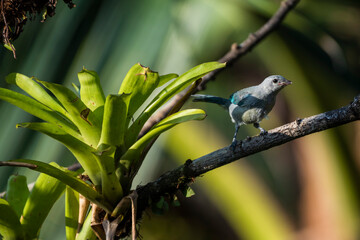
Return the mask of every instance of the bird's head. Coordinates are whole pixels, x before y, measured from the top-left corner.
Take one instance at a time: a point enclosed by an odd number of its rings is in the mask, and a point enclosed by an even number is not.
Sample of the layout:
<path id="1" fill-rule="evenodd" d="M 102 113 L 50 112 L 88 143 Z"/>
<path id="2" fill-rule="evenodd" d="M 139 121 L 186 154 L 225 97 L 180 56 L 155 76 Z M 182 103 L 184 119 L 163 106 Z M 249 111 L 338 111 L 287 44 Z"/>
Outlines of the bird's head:
<path id="1" fill-rule="evenodd" d="M 291 84 L 293 83 L 280 75 L 271 75 L 264 79 L 264 81 L 259 85 L 262 87 L 268 91 L 268 92 L 272 92 L 276 93 L 286 86 Z"/>

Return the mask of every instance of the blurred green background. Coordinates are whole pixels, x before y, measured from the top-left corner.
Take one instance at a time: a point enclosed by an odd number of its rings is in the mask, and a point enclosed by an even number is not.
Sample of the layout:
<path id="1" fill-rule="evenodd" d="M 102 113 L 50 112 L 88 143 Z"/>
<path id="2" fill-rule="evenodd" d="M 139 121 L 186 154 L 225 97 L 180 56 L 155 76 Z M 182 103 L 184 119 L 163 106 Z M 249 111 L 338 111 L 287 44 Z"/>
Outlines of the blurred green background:
<path id="1" fill-rule="evenodd" d="M 335 239 L 360 239 L 360 187 L 359 183 L 360 161 L 360 123 L 356 122 L 338 128 L 311 135 L 235 162 L 198 178 L 193 186 L 197 195 L 183 201 L 181 207 L 173 208 L 163 216 L 157 216 L 148 211 L 142 220 L 140 234 L 145 239 Z M 12 53 L 4 48 L 0 48 L 0 87 L 12 88 L 5 83 L 5 76 L 12 72 L 18 72 L 47 81 L 62 83 L 70 87 L 72 82 L 78 83 L 77 74 L 84 66 L 99 73 L 106 94 L 117 92 L 122 79 L 130 67 L 138 62 L 162 74 L 174 72 L 181 73 L 200 63 L 216 60 L 228 51 L 233 42 L 241 42 L 252 32 L 256 31 L 278 8 L 280 1 L 260 0 L 159 0 L 115 1 L 75 0 L 76 8 L 69 10 L 63 2 L 59 1 L 56 15 L 42 24 L 39 18 L 26 24 L 24 31 L 14 44 L 17 50 L 17 59 L 13 60 Z M 356 0 L 334 1 L 302 0 L 277 31 L 269 36 L 251 52 L 219 75 L 215 81 L 210 82 L 203 93 L 227 97 L 236 90 L 259 83 L 269 74 L 280 74 L 293 81 L 293 85 L 282 91 L 270 116 L 261 123 L 265 129 L 270 129 L 291 121 L 347 105 L 360 90 L 360 2 Z M 204 108 L 209 116 L 203 121 L 184 124 L 161 136 L 146 159 L 135 184 L 145 184 L 189 159 L 193 159 L 230 144 L 234 128 L 227 113 L 216 105 L 188 102 L 184 108 Z M 0 160 L 27 158 L 48 162 L 55 161 L 64 167 L 74 163 L 74 158 L 63 146 L 46 136 L 24 129 L 15 129 L 16 123 L 35 120 L 28 114 L 5 102 L 0 102 Z M 65 239 L 63 198 L 51 212 L 41 233 L 41 239 Z M 25 174 L 30 184 L 38 175 L 30 170 L 2 167 L 0 171 L 0 191 L 4 191 L 7 179 L 12 174 Z M 242 126 L 239 132 L 239 139 L 259 133 L 252 126 Z"/>

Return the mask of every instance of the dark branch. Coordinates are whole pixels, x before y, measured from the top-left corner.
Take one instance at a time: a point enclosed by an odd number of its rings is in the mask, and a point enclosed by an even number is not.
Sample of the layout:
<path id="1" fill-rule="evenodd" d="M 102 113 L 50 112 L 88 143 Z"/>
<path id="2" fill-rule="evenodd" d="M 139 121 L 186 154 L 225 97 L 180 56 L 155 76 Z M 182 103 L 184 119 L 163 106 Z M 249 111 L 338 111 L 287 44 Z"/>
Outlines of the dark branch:
<path id="1" fill-rule="evenodd" d="M 346 106 L 341 108 L 302 119 L 298 119 L 292 122 L 271 130 L 265 135 L 260 135 L 240 141 L 236 147 L 235 152 L 233 152 L 227 147 L 223 148 L 201 157 L 192 161 L 188 160 L 185 164 L 175 169 L 164 174 L 158 179 L 143 186 L 137 187 L 138 199 L 138 211 L 144 209 L 148 205 L 149 199 L 155 199 L 167 193 L 174 193 L 179 187 L 183 187 L 192 182 L 194 178 L 212 170 L 244 157 L 260 152 L 310 134 L 322 131 L 352 122 L 360 119 L 360 95 L 358 95 L 353 102 Z"/>
<path id="2" fill-rule="evenodd" d="M 282 2 L 279 8 L 275 14 L 259 29 L 255 33 L 251 33 L 247 39 L 240 44 L 233 43 L 231 50 L 222 57 L 217 61 L 222 63 L 226 62 L 228 66 L 250 51 L 261 41 L 268 35 L 276 29 L 281 23 L 289 11 L 293 9 L 297 5 L 300 0 L 287 0 Z M 214 79 L 216 75 L 226 68 L 222 68 L 211 72 L 203 77 L 201 82 L 196 89 L 189 90 L 185 90 L 177 95 L 165 106 L 161 109 L 148 120 L 141 131 L 140 136 L 142 136 L 153 126 L 164 118 L 169 115 L 169 114 L 176 105 L 178 107 L 179 103 L 184 103 L 188 99 L 190 95 L 202 90 L 204 90 L 206 85 L 210 80 Z"/>

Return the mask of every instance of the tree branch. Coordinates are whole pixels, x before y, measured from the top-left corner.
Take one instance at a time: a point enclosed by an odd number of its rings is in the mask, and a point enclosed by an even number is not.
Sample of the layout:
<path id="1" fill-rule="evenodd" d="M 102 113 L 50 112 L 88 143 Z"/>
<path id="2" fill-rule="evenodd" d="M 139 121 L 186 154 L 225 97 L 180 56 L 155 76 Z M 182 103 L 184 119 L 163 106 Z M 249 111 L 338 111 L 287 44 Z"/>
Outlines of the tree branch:
<path id="1" fill-rule="evenodd" d="M 139 212 L 148 206 L 149 199 L 155 199 L 167 193 L 172 193 L 192 182 L 194 178 L 212 170 L 230 163 L 241 158 L 254 154 L 291 141 L 304 136 L 346 124 L 353 121 L 360 120 L 360 95 L 358 95 L 353 102 L 346 106 L 341 108 L 316 115 L 302 119 L 298 119 L 292 122 L 271 130 L 265 135 L 258 135 L 254 137 L 245 139 L 238 143 L 234 152 L 227 147 L 218 150 L 194 160 L 194 161 L 189 160 L 183 165 L 175 169 L 164 174 L 158 179 L 143 186 L 139 186 L 136 190 L 138 194 L 138 208 Z"/>
<path id="2" fill-rule="evenodd" d="M 301 0 L 287 0 L 282 2 L 279 8 L 275 14 L 259 29 L 255 33 L 251 33 L 241 44 L 234 43 L 231 47 L 230 51 L 226 53 L 223 57 L 218 60 L 218 62 L 227 63 L 226 67 L 228 67 L 242 56 L 249 52 L 260 42 L 268 35 L 272 32 L 279 26 L 286 16 Z M 205 89 L 206 85 L 209 81 L 214 79 L 216 75 L 226 68 L 222 68 L 213 71 L 203 77 L 201 83 L 195 88 L 188 89 L 178 94 L 165 106 L 156 113 L 152 115 L 149 119 L 145 124 L 139 135 L 139 137 L 143 136 L 146 133 L 156 124 L 167 116 L 174 108 L 178 108 L 180 103 L 184 104 L 191 94 L 195 94 L 197 92 Z"/>
<path id="3" fill-rule="evenodd" d="M 234 43 L 231 47 L 230 51 L 217 61 L 224 63 L 225 61 L 228 67 L 229 66 L 241 57 L 249 52 L 261 41 L 265 38 L 279 26 L 286 16 L 288 12 L 292 10 L 296 6 L 300 0 L 288 0 L 282 2 L 279 8 L 275 14 L 259 29 L 254 33 L 250 33 L 247 39 L 240 44 Z M 203 77 L 201 84 L 198 87 L 198 91 L 204 90 L 206 85 L 209 81 L 214 79 L 216 75 L 226 68 L 221 69 L 217 69 Z"/>

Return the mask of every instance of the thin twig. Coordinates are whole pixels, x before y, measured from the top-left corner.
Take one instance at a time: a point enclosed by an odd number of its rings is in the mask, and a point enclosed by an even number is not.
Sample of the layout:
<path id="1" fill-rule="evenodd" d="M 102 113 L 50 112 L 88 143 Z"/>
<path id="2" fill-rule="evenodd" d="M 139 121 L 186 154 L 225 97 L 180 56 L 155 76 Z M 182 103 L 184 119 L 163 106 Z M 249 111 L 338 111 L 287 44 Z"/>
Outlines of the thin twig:
<path id="1" fill-rule="evenodd" d="M 37 167 L 37 165 L 27 163 L 17 162 L 6 162 L 0 161 L 0 166 L 7 166 L 22 167 L 26 167 L 32 169 L 38 168 Z"/>
<path id="2" fill-rule="evenodd" d="M 258 43 L 264 39 L 279 26 L 286 16 L 301 0 L 288 0 L 281 3 L 279 8 L 275 14 L 261 27 L 254 33 L 250 33 L 247 39 L 240 44 L 234 43 L 231 47 L 230 51 L 228 52 L 221 58 L 217 61 L 224 63 L 225 62 L 227 63 L 227 67 L 231 65 L 242 56 L 246 54 L 252 50 Z M 211 72 L 203 77 L 202 81 L 198 88 L 198 91 L 204 90 L 206 85 L 210 80 L 214 79 L 216 75 L 226 68 L 221 68 L 223 69 L 218 69 Z"/>
<path id="3" fill-rule="evenodd" d="M 138 195 L 136 191 L 133 191 L 130 195 L 126 196 L 131 200 L 132 220 L 132 240 L 136 240 L 137 235 L 136 228 L 136 221 L 137 205 L 137 201 Z"/>
<path id="4" fill-rule="evenodd" d="M 223 166 L 239 159 L 274 147 L 291 141 L 301 137 L 349 123 L 360 119 L 360 95 L 355 98 L 353 102 L 346 106 L 338 109 L 316 115 L 302 119 L 298 119 L 292 122 L 271 130 L 265 135 L 260 135 L 240 141 L 237 145 L 234 153 L 227 147 L 218 150 L 194 160 L 195 161 L 188 161 L 183 165 L 175 169 L 164 174 L 158 179 L 143 186 L 137 187 L 138 199 L 138 211 L 144 210 L 147 206 L 150 199 L 156 198 L 167 193 L 174 193 L 178 188 L 180 183 L 183 185 L 189 184 L 194 178 L 217 168 Z"/>
<path id="5" fill-rule="evenodd" d="M 287 0 L 282 2 L 279 8 L 275 14 L 259 29 L 255 33 L 251 33 L 241 44 L 234 43 L 231 47 L 230 51 L 226 53 L 223 57 L 218 60 L 218 62 L 225 63 L 226 61 L 228 67 L 242 56 L 251 51 L 254 47 L 279 26 L 286 16 L 301 0 Z M 184 103 L 190 96 L 185 95 L 189 90 L 185 90 L 178 94 L 165 106 L 152 116 L 149 119 L 145 124 L 143 128 L 140 133 L 140 136 L 143 136 L 149 129 L 167 116 L 172 109 L 180 103 Z M 201 82 L 197 88 L 192 91 L 192 94 L 205 89 L 206 84 L 211 80 L 215 78 L 216 75 L 226 68 L 222 68 L 213 71 L 209 73 L 203 77 Z"/>
<path id="6" fill-rule="evenodd" d="M 16 59 L 16 52 L 14 47 L 11 43 L 9 39 L 8 32 L 9 34 L 9 28 L 5 15 L 4 3 L 2 2 L 5 0 L 1 0 L 1 13 L 3 18 L 4 24 L 4 28 L 3 32 L 5 43 L 11 47 L 13 54 L 14 59 Z"/>

